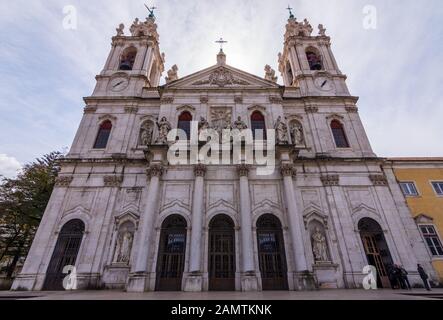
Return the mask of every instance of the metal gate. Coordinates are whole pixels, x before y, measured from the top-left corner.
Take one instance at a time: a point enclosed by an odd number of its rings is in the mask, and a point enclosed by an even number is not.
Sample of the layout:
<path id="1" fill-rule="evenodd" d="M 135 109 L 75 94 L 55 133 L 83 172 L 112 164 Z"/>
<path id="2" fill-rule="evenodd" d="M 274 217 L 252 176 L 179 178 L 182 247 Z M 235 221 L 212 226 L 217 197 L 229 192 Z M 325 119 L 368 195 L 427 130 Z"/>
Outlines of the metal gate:
<path id="1" fill-rule="evenodd" d="M 163 223 L 160 237 L 158 258 L 157 265 L 157 272 L 156 291 L 181 291 L 183 271 L 184 271 L 186 243 L 186 230 L 187 224 L 184 218 L 178 215 L 174 215 L 167 218 Z"/>
<path id="2" fill-rule="evenodd" d="M 71 265 L 75 266 L 77 257 L 82 240 L 85 228 L 84 223 L 80 220 L 76 219 L 68 222 L 64 225 L 60 233 L 53 253 L 47 270 L 45 281 L 43 286 L 43 290 L 52 291 L 57 291 L 64 290 L 63 285 L 63 279 L 68 275 L 63 273 L 63 268 L 66 266 Z"/>
<path id="3" fill-rule="evenodd" d="M 234 224 L 231 218 L 225 215 L 220 215 L 213 218 L 209 226 L 209 290 L 214 291 L 235 291 L 235 235 Z"/>
<path id="4" fill-rule="evenodd" d="M 266 214 L 259 218 L 257 222 L 257 239 L 258 247 L 259 263 L 262 281 L 262 290 L 288 290 L 287 272 L 287 268 L 282 230 L 280 221 L 274 215 Z"/>

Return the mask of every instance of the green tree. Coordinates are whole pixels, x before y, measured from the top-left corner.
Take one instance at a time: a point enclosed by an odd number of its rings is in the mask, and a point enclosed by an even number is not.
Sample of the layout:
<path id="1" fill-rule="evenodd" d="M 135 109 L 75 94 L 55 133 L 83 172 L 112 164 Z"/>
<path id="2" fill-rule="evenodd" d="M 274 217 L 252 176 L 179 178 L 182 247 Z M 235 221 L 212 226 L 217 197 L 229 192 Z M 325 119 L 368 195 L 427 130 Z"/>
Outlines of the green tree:
<path id="1" fill-rule="evenodd" d="M 62 158 L 62 153 L 58 152 L 53 152 L 37 159 L 33 162 L 25 165 L 16 178 L 9 179 L 3 177 L 0 187 L 0 266 L 3 266 L 2 274 L 4 271 L 8 278 L 12 277 L 18 263 L 22 257 L 26 257 L 52 192 L 57 175 L 60 169 L 58 162 Z"/>

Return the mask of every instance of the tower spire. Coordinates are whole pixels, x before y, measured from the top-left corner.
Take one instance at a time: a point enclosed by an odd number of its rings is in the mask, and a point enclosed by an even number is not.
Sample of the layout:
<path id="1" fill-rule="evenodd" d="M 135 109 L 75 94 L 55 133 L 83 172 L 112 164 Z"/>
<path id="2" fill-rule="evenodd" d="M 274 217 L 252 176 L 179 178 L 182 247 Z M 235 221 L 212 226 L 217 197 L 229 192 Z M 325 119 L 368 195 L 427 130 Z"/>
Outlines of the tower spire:
<path id="1" fill-rule="evenodd" d="M 288 8 L 286 8 L 289 12 L 289 19 L 294 19 L 295 17 L 292 12 L 293 8 L 291 8 L 288 4 Z"/>
<path id="2" fill-rule="evenodd" d="M 144 5 L 149 12 L 149 14 L 148 18 L 151 18 L 155 20 L 154 10 L 158 8 L 154 7 L 156 6 L 150 7 L 148 5 L 144 4 Z"/>
<path id="3" fill-rule="evenodd" d="M 217 64 L 222 65 L 226 63 L 226 56 L 224 52 L 223 51 L 223 45 L 226 43 L 228 43 L 228 41 L 226 41 L 221 37 L 219 40 L 215 41 L 216 43 L 220 44 L 220 50 L 218 54 L 217 55 Z"/>

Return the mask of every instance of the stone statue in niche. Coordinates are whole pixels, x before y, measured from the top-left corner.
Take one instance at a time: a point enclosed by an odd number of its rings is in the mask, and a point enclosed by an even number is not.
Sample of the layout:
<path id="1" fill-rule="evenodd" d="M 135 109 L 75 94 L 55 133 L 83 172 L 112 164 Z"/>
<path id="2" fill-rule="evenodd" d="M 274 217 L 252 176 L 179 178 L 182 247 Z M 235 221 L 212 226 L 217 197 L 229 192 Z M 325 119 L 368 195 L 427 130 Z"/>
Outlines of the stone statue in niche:
<path id="1" fill-rule="evenodd" d="M 168 134 L 172 128 L 170 123 L 169 122 L 166 117 L 162 117 L 160 121 L 157 122 L 157 124 L 159 132 L 158 138 L 156 139 L 156 143 L 159 144 L 167 144 L 167 138 Z"/>
<path id="2" fill-rule="evenodd" d="M 248 127 L 244 121 L 242 121 L 240 116 L 237 117 L 239 118 L 235 121 L 234 121 L 233 125 L 233 129 L 244 130 L 248 128 Z"/>
<path id="3" fill-rule="evenodd" d="M 147 122 L 145 122 L 142 126 L 140 130 L 140 145 L 145 146 L 147 146 L 151 144 L 152 143 L 153 129 L 152 125 Z"/>
<path id="4" fill-rule="evenodd" d="M 318 262 L 328 262 L 330 261 L 328 253 L 327 243 L 326 238 L 321 231 L 319 227 L 316 227 L 312 235 L 312 248 L 314 256 L 315 261 Z"/>
<path id="5" fill-rule="evenodd" d="M 131 253 L 133 241 L 133 232 L 127 227 L 123 228 L 122 227 L 118 235 L 114 256 L 113 262 L 116 263 L 122 263 L 129 264 L 130 260 Z"/>
<path id="6" fill-rule="evenodd" d="M 303 146 L 305 145 L 305 141 L 303 129 L 302 125 L 297 121 L 296 121 L 292 123 L 290 131 L 291 135 L 292 143 L 296 146 Z"/>
<path id="7" fill-rule="evenodd" d="M 282 117 L 280 116 L 279 116 L 275 124 L 274 128 L 276 132 L 276 143 L 279 144 L 288 144 L 288 129 L 286 124 L 282 121 Z"/>

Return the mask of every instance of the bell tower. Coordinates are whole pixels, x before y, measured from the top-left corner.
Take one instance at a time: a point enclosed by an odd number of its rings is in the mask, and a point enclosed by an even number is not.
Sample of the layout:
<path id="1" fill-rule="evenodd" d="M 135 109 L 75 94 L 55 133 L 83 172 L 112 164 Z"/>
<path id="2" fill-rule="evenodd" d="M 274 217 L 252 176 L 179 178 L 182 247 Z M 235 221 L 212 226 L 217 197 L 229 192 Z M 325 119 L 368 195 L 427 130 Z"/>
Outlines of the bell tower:
<path id="1" fill-rule="evenodd" d="M 350 96 L 349 92 L 345 82 L 346 78 L 340 71 L 331 49 L 330 37 L 326 36 L 326 30 L 321 23 L 318 27 L 318 35 L 313 35 L 313 28 L 306 18 L 303 22 L 299 22 L 290 10 L 290 14 L 286 28 L 283 52 L 278 55 L 278 64 L 285 86 L 299 88 L 302 95 L 326 96 L 330 95 L 343 96 Z"/>
<path id="2" fill-rule="evenodd" d="M 152 11 L 143 23 L 137 17 L 129 29 L 130 35 L 125 35 L 125 26 L 121 23 L 116 30 L 117 34 L 112 39 L 112 47 L 102 72 L 96 77 L 97 83 L 93 96 L 139 96 L 144 87 L 158 87 L 164 67 L 165 58 L 163 53 L 160 53 L 159 44 L 159 36 L 157 32 L 157 25 Z"/>

